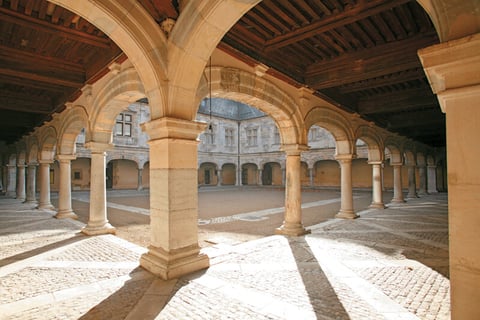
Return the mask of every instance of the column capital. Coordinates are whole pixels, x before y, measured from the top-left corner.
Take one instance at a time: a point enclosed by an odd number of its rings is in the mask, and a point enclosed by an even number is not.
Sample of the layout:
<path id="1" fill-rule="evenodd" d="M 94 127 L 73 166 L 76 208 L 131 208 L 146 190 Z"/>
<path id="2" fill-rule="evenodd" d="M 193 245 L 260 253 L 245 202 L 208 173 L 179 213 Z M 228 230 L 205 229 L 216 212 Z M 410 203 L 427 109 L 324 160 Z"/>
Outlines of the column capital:
<path id="1" fill-rule="evenodd" d="M 93 153 L 101 153 L 105 152 L 114 148 L 113 144 L 111 143 L 98 142 L 92 141 L 88 141 L 90 142 L 85 143 L 85 147 L 91 151 Z"/>
<path id="2" fill-rule="evenodd" d="M 30 167 L 31 166 L 38 166 L 39 163 L 37 161 L 34 161 L 30 162 L 26 165 Z"/>
<path id="3" fill-rule="evenodd" d="M 335 156 L 335 160 L 346 161 L 351 161 L 357 157 L 356 154 L 338 154 L 336 155 Z"/>
<path id="4" fill-rule="evenodd" d="M 292 155 L 292 156 L 301 154 L 301 152 L 309 150 L 309 148 L 307 145 L 297 144 L 284 144 L 281 146 L 281 150 L 285 152 L 288 155 Z"/>
<path id="5" fill-rule="evenodd" d="M 59 162 L 66 161 L 71 161 L 76 159 L 77 157 L 76 155 L 70 154 L 57 154 L 56 156 L 56 160 L 61 161 Z"/>
<path id="6" fill-rule="evenodd" d="M 19 168 L 25 168 L 28 166 L 25 164 L 17 164 L 16 166 Z"/>
<path id="7" fill-rule="evenodd" d="M 197 140 L 200 133 L 204 131 L 208 124 L 204 122 L 195 121 L 166 117 L 162 117 L 142 124 L 142 130 L 146 132 L 149 136 L 151 141 L 162 139 L 174 139 L 193 140 Z"/>
<path id="8" fill-rule="evenodd" d="M 367 163 L 371 165 L 382 165 L 383 163 L 383 161 L 368 161 Z"/>
<path id="9" fill-rule="evenodd" d="M 396 166 L 403 166 L 403 163 L 401 162 L 392 162 L 394 163 L 390 163 L 390 165 L 395 167 Z"/>
<path id="10" fill-rule="evenodd" d="M 49 160 L 51 159 L 45 160 L 41 159 L 43 160 L 39 160 L 38 162 L 40 165 L 45 164 L 49 164 L 49 165 L 53 163 L 55 161 L 53 160 Z"/>

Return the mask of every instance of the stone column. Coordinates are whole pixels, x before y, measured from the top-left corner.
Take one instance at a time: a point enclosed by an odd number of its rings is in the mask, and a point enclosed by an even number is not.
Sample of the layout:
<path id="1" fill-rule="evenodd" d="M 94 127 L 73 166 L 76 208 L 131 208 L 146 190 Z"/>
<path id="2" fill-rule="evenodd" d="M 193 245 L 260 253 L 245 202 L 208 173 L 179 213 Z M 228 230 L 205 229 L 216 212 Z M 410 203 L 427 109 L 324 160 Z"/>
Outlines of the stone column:
<path id="1" fill-rule="evenodd" d="M 37 208 L 43 210 L 53 210 L 55 209 L 50 200 L 50 164 L 54 162 L 50 160 L 39 160 L 39 174 L 40 190 L 39 203 Z"/>
<path id="2" fill-rule="evenodd" d="M 393 203 L 403 203 L 405 202 L 402 189 L 402 174 L 401 170 L 402 168 L 402 164 L 400 163 L 392 163 L 393 169 L 393 182 L 394 186 L 393 193 L 393 197 L 391 201 Z"/>
<path id="3" fill-rule="evenodd" d="M 143 178 L 142 176 L 143 170 L 142 168 L 138 168 L 138 183 L 137 190 L 139 191 L 143 190 Z"/>
<path id="4" fill-rule="evenodd" d="M 257 185 L 263 185 L 262 176 L 262 171 L 263 171 L 262 169 L 258 169 L 257 181 Z"/>
<path id="5" fill-rule="evenodd" d="M 236 181 L 235 185 L 237 186 L 241 186 L 242 184 L 242 171 L 241 166 L 239 166 L 236 171 L 237 175 L 236 173 Z"/>
<path id="6" fill-rule="evenodd" d="M 384 209 L 385 207 L 384 203 L 383 202 L 382 182 L 381 169 L 382 161 L 373 161 L 368 163 L 372 165 L 372 202 L 370 206 L 368 207 L 373 208 Z"/>
<path id="7" fill-rule="evenodd" d="M 222 174 L 222 170 L 218 170 L 217 173 L 217 185 L 222 186 L 223 184 Z"/>
<path id="8" fill-rule="evenodd" d="M 448 192 L 449 256 L 451 297 L 451 319 L 480 319 L 480 239 L 479 235 L 480 217 L 480 171 L 478 167 L 478 160 L 480 156 L 480 147 L 478 140 L 480 133 L 480 115 L 478 108 L 480 97 L 480 32 L 460 39 L 439 44 L 419 51 L 419 55 L 426 74 L 432 87 L 433 93 L 437 95 L 442 110 L 446 115 L 447 160 L 448 166 Z"/>
<path id="9" fill-rule="evenodd" d="M 426 195 L 427 193 L 426 186 L 427 188 L 427 179 L 426 166 L 424 165 L 418 167 L 419 171 L 419 190 L 418 194 L 421 195 Z"/>
<path id="10" fill-rule="evenodd" d="M 144 124 L 143 129 L 149 134 L 150 156 L 150 211 L 151 243 L 148 247 L 148 252 L 142 256 L 140 262 L 141 266 L 164 279 L 177 278 L 185 274 L 210 267 L 208 256 L 201 254 L 198 242 L 198 221 L 197 156 L 198 134 L 204 130 L 206 125 L 199 122 L 165 117 L 156 119 Z"/>
<path id="11" fill-rule="evenodd" d="M 25 185 L 25 170 L 26 166 L 22 164 L 21 165 L 17 165 L 17 183 L 16 198 L 21 200 L 25 200 L 26 196 Z"/>
<path id="12" fill-rule="evenodd" d="M 283 186 L 286 186 L 286 169 L 282 169 L 282 182 Z"/>
<path id="13" fill-rule="evenodd" d="M 315 186 L 314 185 L 314 169 L 312 168 L 307 169 L 309 170 L 309 182 L 311 187 Z"/>
<path id="14" fill-rule="evenodd" d="M 307 150 L 307 146 L 292 145 L 294 146 L 284 146 L 283 149 L 286 153 L 286 175 L 285 198 L 285 215 L 283 225 L 274 232 L 277 234 L 295 236 L 303 235 L 311 232 L 305 229 L 302 222 L 301 197 L 301 164 L 300 159 L 301 151 Z"/>
<path id="15" fill-rule="evenodd" d="M 89 220 L 87 224 L 82 230 L 82 232 L 88 235 L 114 234 L 116 230 L 107 220 L 106 188 L 106 150 L 110 149 L 112 145 L 104 143 L 90 142 L 85 145 L 91 150 L 91 175 Z"/>
<path id="16" fill-rule="evenodd" d="M 413 165 L 408 165 L 408 190 L 407 199 L 410 198 L 416 198 L 418 197 L 416 191 L 416 183 L 415 168 L 417 168 Z"/>
<path id="17" fill-rule="evenodd" d="M 16 165 L 7 165 L 7 171 L 8 169 L 7 175 L 6 197 L 16 198 L 16 172 Z"/>
<path id="18" fill-rule="evenodd" d="M 359 216 L 354 212 L 353 205 L 352 175 L 352 164 L 353 154 L 345 154 L 343 155 L 337 155 L 336 158 L 340 165 L 341 173 L 341 206 L 340 210 L 336 215 L 337 218 L 350 219 L 354 219 Z"/>
<path id="19" fill-rule="evenodd" d="M 34 163 L 29 163 L 27 169 L 27 181 L 26 194 L 26 198 L 25 202 L 33 204 L 37 204 L 36 197 L 36 168 L 38 164 L 36 162 Z"/>
<path id="20" fill-rule="evenodd" d="M 428 193 L 438 193 L 437 187 L 436 174 L 436 166 L 429 166 L 431 165 L 427 166 L 427 181 L 428 185 L 427 190 Z"/>
<path id="21" fill-rule="evenodd" d="M 75 155 L 57 155 L 57 159 L 60 167 L 59 188 L 58 212 L 54 217 L 59 219 L 64 218 L 70 218 L 77 219 L 78 217 L 74 212 L 72 208 L 71 191 L 71 160 L 77 159 Z"/>

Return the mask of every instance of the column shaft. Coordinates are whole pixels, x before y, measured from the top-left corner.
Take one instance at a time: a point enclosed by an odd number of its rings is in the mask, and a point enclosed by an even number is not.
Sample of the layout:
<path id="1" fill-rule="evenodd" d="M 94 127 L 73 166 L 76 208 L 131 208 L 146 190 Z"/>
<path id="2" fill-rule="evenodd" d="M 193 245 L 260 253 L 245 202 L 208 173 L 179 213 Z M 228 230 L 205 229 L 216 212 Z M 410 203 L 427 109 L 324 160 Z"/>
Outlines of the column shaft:
<path id="1" fill-rule="evenodd" d="M 385 206 L 383 202 L 382 183 L 381 168 L 382 162 L 371 162 L 372 166 L 372 202 L 370 206 L 372 208 L 380 208 L 384 210 Z"/>
<path id="2" fill-rule="evenodd" d="M 26 202 L 36 204 L 36 169 L 37 163 L 30 163 L 28 166 L 27 182 L 26 193 Z"/>
<path id="3" fill-rule="evenodd" d="M 392 164 L 393 168 L 393 182 L 394 184 L 393 197 L 391 201 L 393 203 L 403 203 L 405 202 L 402 189 L 403 188 L 402 183 L 402 174 L 401 170 L 402 166 L 401 164 Z"/>
<path id="4" fill-rule="evenodd" d="M 315 186 L 314 185 L 314 169 L 312 168 L 307 169 L 309 170 L 309 182 L 311 187 Z"/>
<path id="5" fill-rule="evenodd" d="M 75 156 L 65 155 L 58 155 L 57 158 L 59 162 L 60 167 L 59 190 L 58 211 L 54 218 L 70 218 L 77 219 L 78 217 L 73 211 L 72 207 L 71 194 L 71 160 L 76 158 Z"/>
<path id="6" fill-rule="evenodd" d="M 418 197 L 416 191 L 416 183 L 415 170 L 415 166 L 411 165 L 409 165 L 408 168 L 408 191 L 407 198 L 416 198 Z"/>
<path id="7" fill-rule="evenodd" d="M 50 197 L 50 167 L 51 161 L 47 160 L 40 160 L 39 171 L 40 193 L 39 200 L 38 209 L 47 210 L 54 210 L 54 206 L 51 204 Z"/>
<path id="8" fill-rule="evenodd" d="M 419 169 L 419 195 L 426 195 L 427 193 L 426 186 L 427 188 L 427 181 L 426 166 L 420 166 L 418 167 Z"/>
<path id="9" fill-rule="evenodd" d="M 17 180 L 16 175 L 17 171 L 15 165 L 7 165 L 7 171 L 8 169 L 7 175 L 6 197 L 16 198 L 16 182 Z"/>
<path id="10" fill-rule="evenodd" d="M 17 183 L 16 198 L 21 200 L 25 200 L 26 196 L 25 185 L 25 165 L 17 165 Z"/>
<path id="11" fill-rule="evenodd" d="M 280 228 L 276 229 L 276 233 L 279 234 L 297 236 L 310 233 L 310 230 L 306 230 L 303 225 L 302 221 L 301 198 L 301 173 L 300 150 L 286 150 L 286 175 L 285 198 L 285 215 L 283 224 Z"/>
<path id="12" fill-rule="evenodd" d="M 340 156 L 337 156 L 337 161 L 339 162 L 341 171 L 341 207 L 339 211 L 336 216 L 337 218 L 352 219 L 359 217 L 355 213 L 353 207 L 353 201 L 352 178 L 352 155 L 344 155 Z"/>
<path id="13" fill-rule="evenodd" d="M 82 232 L 88 235 L 113 234 L 115 233 L 115 228 L 108 222 L 107 217 L 106 190 L 106 153 L 105 151 L 108 147 L 108 145 L 102 144 L 91 143 L 86 146 L 91 149 L 91 179 L 90 197 L 89 220 L 86 226 L 82 230 Z"/>
<path id="14" fill-rule="evenodd" d="M 143 190 L 143 178 L 142 173 L 143 175 L 143 169 L 139 168 L 138 171 L 138 183 L 137 190 L 139 191 Z"/>
<path id="15" fill-rule="evenodd" d="M 428 185 L 427 192 L 430 193 L 438 193 L 437 187 L 436 172 L 436 166 L 428 166 L 427 168 L 427 172 L 428 180 L 427 178 Z"/>
<path id="16" fill-rule="evenodd" d="M 262 169 L 258 169 L 257 180 L 257 185 L 263 185 L 262 176 L 263 169 L 262 171 Z"/>

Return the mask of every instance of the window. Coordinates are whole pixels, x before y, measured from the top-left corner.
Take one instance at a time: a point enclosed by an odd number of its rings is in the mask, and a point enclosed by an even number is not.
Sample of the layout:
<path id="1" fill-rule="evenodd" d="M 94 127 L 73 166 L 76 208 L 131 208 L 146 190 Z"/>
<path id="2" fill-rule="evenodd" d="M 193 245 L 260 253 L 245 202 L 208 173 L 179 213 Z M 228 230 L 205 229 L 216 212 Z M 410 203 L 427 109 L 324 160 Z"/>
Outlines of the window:
<path id="1" fill-rule="evenodd" d="M 275 125 L 274 130 L 274 144 L 280 144 L 280 136 L 278 128 Z"/>
<path id="2" fill-rule="evenodd" d="M 75 180 L 79 180 L 83 179 L 81 177 L 81 172 L 79 171 L 74 171 L 73 176 L 74 176 L 73 179 Z"/>
<path id="3" fill-rule="evenodd" d="M 309 141 L 319 141 L 320 139 L 320 131 L 319 127 L 311 127 L 309 133 L 308 137 Z"/>
<path id="4" fill-rule="evenodd" d="M 251 129 L 246 129 L 247 139 L 247 145 L 250 146 L 257 146 L 257 135 L 258 129 L 256 128 L 249 128 Z"/>
<path id="5" fill-rule="evenodd" d="M 117 116 L 115 130 L 115 135 L 118 136 L 124 136 L 131 137 L 132 133 L 132 115 L 127 113 L 121 113 Z"/>
<path id="6" fill-rule="evenodd" d="M 214 145 L 215 143 L 215 126 L 211 125 L 211 129 L 207 129 L 204 133 L 205 139 L 205 143 L 210 145 Z"/>
<path id="7" fill-rule="evenodd" d="M 228 146 L 234 146 L 234 129 L 232 128 L 225 128 L 225 145 Z"/>

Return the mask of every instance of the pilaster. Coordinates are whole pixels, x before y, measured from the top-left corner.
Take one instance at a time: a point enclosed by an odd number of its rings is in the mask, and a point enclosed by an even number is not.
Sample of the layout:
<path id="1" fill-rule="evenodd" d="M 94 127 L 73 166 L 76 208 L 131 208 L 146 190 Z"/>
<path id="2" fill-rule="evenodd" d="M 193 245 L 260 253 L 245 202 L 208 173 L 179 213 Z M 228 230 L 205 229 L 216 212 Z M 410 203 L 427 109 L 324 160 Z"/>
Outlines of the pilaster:
<path id="1" fill-rule="evenodd" d="M 480 114 L 478 107 L 480 99 L 480 34 L 478 33 L 467 37 L 433 46 L 419 51 L 419 56 L 433 90 L 437 95 L 441 107 L 446 116 L 448 178 L 449 234 L 449 246 L 451 301 L 451 319 L 480 319 L 480 253 L 480 238 L 478 234 L 480 222 L 480 170 L 478 170 L 478 160 L 480 156 L 480 146 L 477 141 L 480 134 Z"/>
<path id="2" fill-rule="evenodd" d="M 188 273 L 209 267 L 209 260 L 207 256 L 200 253 L 198 242 L 198 184 L 197 155 L 198 135 L 205 129 L 206 124 L 198 122 L 164 117 L 145 123 L 143 127 L 150 137 L 150 209 L 151 243 L 146 254 L 142 255 L 140 262 L 141 266 L 164 279 L 176 278 Z"/>

